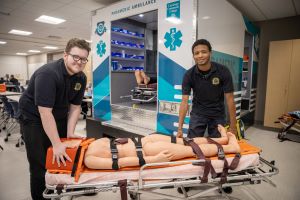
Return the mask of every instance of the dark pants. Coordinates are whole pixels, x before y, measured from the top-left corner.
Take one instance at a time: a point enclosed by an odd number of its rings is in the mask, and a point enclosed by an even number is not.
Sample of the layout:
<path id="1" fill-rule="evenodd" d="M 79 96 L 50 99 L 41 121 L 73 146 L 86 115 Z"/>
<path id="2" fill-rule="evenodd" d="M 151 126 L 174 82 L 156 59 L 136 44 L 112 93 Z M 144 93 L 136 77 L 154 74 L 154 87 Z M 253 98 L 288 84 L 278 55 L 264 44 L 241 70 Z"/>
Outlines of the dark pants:
<path id="1" fill-rule="evenodd" d="M 51 143 L 43 128 L 42 124 L 38 122 L 34 122 L 26 120 L 21 120 L 21 125 L 23 130 L 24 138 L 26 148 L 28 163 L 29 161 L 30 177 L 31 195 L 33 200 L 37 200 L 44 199 L 42 194 L 45 189 L 45 175 L 46 171 L 45 167 L 47 150 L 51 145 Z M 67 137 L 67 120 L 56 121 L 59 134 L 60 137 Z"/>
<path id="2" fill-rule="evenodd" d="M 199 137 L 203 137 L 205 132 L 206 128 L 208 128 L 208 136 L 212 138 L 220 137 L 221 136 L 217 128 L 218 124 L 224 125 L 225 123 L 225 122 L 224 118 L 211 118 L 203 116 L 195 115 L 196 114 L 191 114 L 190 119 L 188 134 L 189 139 L 190 138 Z"/>

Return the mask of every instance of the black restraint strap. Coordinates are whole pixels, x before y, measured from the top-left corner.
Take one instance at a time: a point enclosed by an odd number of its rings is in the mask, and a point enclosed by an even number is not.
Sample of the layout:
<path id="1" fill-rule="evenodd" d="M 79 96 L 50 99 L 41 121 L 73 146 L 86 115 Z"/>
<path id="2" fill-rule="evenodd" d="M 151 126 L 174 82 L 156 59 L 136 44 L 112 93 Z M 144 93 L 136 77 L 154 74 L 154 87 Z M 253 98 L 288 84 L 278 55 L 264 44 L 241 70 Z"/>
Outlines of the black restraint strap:
<path id="1" fill-rule="evenodd" d="M 211 163 L 211 161 L 210 159 L 206 159 L 201 149 L 200 149 L 199 145 L 194 142 L 193 139 L 189 138 L 183 138 L 184 144 L 187 145 L 191 146 L 198 159 L 203 159 L 205 160 L 204 167 L 204 172 L 202 177 L 200 177 L 201 181 L 201 183 L 207 183 L 208 181 L 208 177 L 209 173 L 211 173 L 213 178 L 215 178 L 217 175 Z M 197 165 L 203 166 L 202 162 Z"/>
<path id="2" fill-rule="evenodd" d="M 176 144 L 177 142 L 176 136 L 172 135 L 170 135 L 171 139 L 171 143 L 172 143 Z"/>
<path id="3" fill-rule="evenodd" d="M 76 152 L 76 153 L 73 166 L 72 167 L 71 177 L 74 177 L 75 175 L 76 170 L 78 165 L 79 157 L 80 157 L 81 149 L 83 147 L 79 146 Z"/>
<path id="4" fill-rule="evenodd" d="M 120 186 L 121 200 L 127 200 L 127 180 L 125 179 L 123 180 L 119 180 L 118 183 L 119 188 Z"/>
<path id="5" fill-rule="evenodd" d="M 207 138 L 208 142 L 214 144 L 216 144 L 218 149 L 218 159 L 223 160 L 224 160 L 224 164 L 223 171 L 221 175 L 221 182 L 219 183 L 224 184 L 227 180 L 227 178 L 229 169 L 234 170 L 238 166 L 240 158 L 240 154 L 238 153 L 237 153 L 232 161 L 230 166 L 229 167 L 228 162 L 225 156 L 224 150 L 221 144 L 218 143 L 210 138 Z"/>
<path id="6" fill-rule="evenodd" d="M 225 155 L 222 145 L 210 138 L 207 138 L 208 142 L 212 144 L 215 144 L 217 146 L 218 150 L 218 159 L 220 160 L 224 160 L 225 159 Z"/>
<path id="7" fill-rule="evenodd" d="M 146 164 L 145 159 L 144 161 L 142 149 L 141 137 L 138 137 L 138 141 L 137 142 L 135 138 L 132 138 L 132 140 L 134 143 L 136 147 L 136 150 L 139 161 L 139 165 L 142 166 Z"/>
<path id="8" fill-rule="evenodd" d="M 114 139 L 111 139 L 110 143 L 112 158 L 112 163 L 113 161 L 112 165 L 112 169 L 117 170 L 119 169 L 118 162 L 118 151 L 116 146 L 115 141 Z"/>

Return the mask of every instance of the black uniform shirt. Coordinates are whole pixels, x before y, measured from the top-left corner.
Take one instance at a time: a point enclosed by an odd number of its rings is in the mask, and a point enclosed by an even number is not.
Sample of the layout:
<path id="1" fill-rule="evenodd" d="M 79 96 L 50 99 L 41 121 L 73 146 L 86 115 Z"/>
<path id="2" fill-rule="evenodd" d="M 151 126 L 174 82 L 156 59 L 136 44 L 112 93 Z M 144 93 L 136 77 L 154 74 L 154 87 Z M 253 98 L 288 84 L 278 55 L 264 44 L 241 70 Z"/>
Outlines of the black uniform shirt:
<path id="1" fill-rule="evenodd" d="M 53 62 L 45 65 L 35 71 L 30 80 L 28 87 L 21 97 L 19 103 L 20 112 L 24 119 L 35 121 L 41 121 L 40 116 L 38 109 L 38 106 L 53 108 L 52 112 L 54 116 L 55 120 L 67 119 L 70 104 L 80 105 L 83 97 L 86 85 L 86 78 L 85 73 L 81 72 L 72 76 L 68 75 L 63 59 L 58 60 Z"/>
<path id="2" fill-rule="evenodd" d="M 211 71 L 207 74 L 202 74 L 196 65 L 194 66 L 185 73 L 182 84 L 182 95 L 190 95 L 192 89 L 193 91 L 192 109 L 191 113 L 207 117 L 225 117 L 224 98 L 224 93 L 230 93 L 234 91 L 231 73 L 228 68 L 220 64 L 211 61 Z"/>

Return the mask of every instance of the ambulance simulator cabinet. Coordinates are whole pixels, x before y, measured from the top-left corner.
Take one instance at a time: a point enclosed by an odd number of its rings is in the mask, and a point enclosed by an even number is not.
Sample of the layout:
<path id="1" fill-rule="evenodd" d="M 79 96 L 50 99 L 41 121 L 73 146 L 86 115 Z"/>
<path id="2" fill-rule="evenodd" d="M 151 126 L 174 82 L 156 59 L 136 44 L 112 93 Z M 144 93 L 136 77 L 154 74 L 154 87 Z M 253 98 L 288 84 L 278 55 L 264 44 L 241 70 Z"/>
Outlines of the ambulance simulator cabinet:
<path id="1" fill-rule="evenodd" d="M 158 132 L 169 135 L 177 133 L 179 108 L 181 100 L 181 83 L 185 71 L 194 65 L 191 48 L 196 39 L 205 38 L 211 42 L 213 49 L 213 55 L 212 60 L 225 65 L 230 69 L 233 77 L 235 92 L 235 99 L 237 111 L 237 118 L 244 118 L 251 122 L 254 116 L 257 69 L 258 37 L 259 31 L 237 10 L 227 1 L 209 0 L 168 0 L 164 1 L 152 0 L 129 0 L 119 2 L 95 11 L 92 17 L 92 45 L 93 85 L 93 117 L 87 120 L 87 137 L 120 137 L 143 136 L 151 133 Z M 152 79 L 157 79 L 156 98 L 149 102 L 141 102 L 132 97 L 137 85 L 135 74 L 135 70 L 141 70 Z M 184 132 L 187 132 L 189 121 L 189 111 L 184 124 Z"/>

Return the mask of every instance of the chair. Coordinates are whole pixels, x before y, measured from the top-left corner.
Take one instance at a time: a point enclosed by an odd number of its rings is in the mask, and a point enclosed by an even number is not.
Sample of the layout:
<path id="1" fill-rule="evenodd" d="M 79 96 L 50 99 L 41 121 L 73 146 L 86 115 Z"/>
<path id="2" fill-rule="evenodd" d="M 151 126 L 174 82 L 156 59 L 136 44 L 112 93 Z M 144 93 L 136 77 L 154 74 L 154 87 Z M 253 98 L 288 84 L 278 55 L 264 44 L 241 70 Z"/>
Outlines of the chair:
<path id="1" fill-rule="evenodd" d="M 20 114 L 18 108 L 18 104 L 20 104 L 16 101 L 7 101 L 11 104 L 13 111 L 13 117 L 12 117 L 15 121 L 16 124 L 19 124 Z M 21 137 L 18 140 L 18 141 L 15 146 L 18 147 L 22 146 L 23 144 L 24 146 L 23 131 L 21 127 L 20 128 Z"/>

